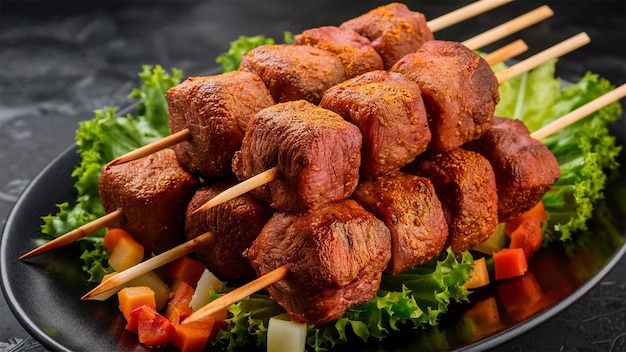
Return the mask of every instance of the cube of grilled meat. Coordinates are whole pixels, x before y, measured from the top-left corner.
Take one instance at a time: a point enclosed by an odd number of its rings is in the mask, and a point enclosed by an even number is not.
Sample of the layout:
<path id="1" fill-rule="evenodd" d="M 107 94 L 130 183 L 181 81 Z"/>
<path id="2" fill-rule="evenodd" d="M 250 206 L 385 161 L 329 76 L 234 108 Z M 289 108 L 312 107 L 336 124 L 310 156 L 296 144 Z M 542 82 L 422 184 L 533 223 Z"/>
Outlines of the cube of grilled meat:
<path id="1" fill-rule="evenodd" d="M 252 73 L 236 71 L 213 76 L 201 77 L 192 77 L 167 91 L 170 131 L 174 133 L 188 128 L 191 133 L 191 137 L 173 147 L 182 166 L 194 174 L 206 177 L 227 175 L 231 173 L 231 162 L 234 152 L 239 149 L 249 120 L 256 112 L 275 103 L 265 85 L 258 76 Z"/>
<path id="2" fill-rule="evenodd" d="M 479 139 L 466 144 L 464 148 L 478 152 L 490 161 L 495 173 L 498 191 L 498 216 L 500 222 L 505 222 L 530 209 L 541 200 L 543 196 L 560 177 L 560 168 L 557 160 L 548 148 L 539 141 L 531 137 L 529 131 L 522 121 L 494 116 L 492 128 L 482 135 Z"/>
<path id="3" fill-rule="evenodd" d="M 336 320 L 349 308 L 355 305 L 366 302 L 373 298 L 379 288 L 382 273 L 391 256 L 389 230 L 385 224 L 352 200 L 343 200 L 300 215 L 289 213 L 276 213 L 265 226 L 250 248 L 245 252 L 259 276 L 267 273 L 283 265 L 287 265 L 290 271 L 287 277 L 268 287 L 270 298 L 280 304 L 289 314 L 292 320 L 304 323 L 319 324 Z"/>
<path id="4" fill-rule="evenodd" d="M 448 227 L 441 204 L 435 192 L 433 184 L 426 178 L 399 172 L 389 176 L 385 176 L 371 180 L 362 180 L 352 196 L 357 202 L 384 222 L 390 230 L 391 236 L 391 259 L 386 271 L 393 275 L 425 263 L 437 257 L 444 248 L 448 235 Z"/>
<path id="5" fill-rule="evenodd" d="M 243 279 L 254 277 L 255 273 L 248 259 L 243 257 L 243 253 L 256 238 L 265 224 L 273 214 L 273 208 L 249 194 L 245 194 L 229 201 L 208 209 L 193 213 L 198 208 L 224 190 L 236 184 L 236 179 L 232 178 L 212 185 L 208 185 L 198 190 L 194 195 L 187 208 L 185 226 L 185 236 L 190 240 L 207 232 L 211 232 L 217 240 L 211 245 L 195 250 L 195 255 L 209 270 L 222 279 Z"/>
<path id="6" fill-rule="evenodd" d="M 384 68 L 381 57 L 371 45 L 370 41 L 353 30 L 348 28 L 342 28 L 334 26 L 325 26 L 306 30 L 296 37 L 296 45 L 309 45 L 335 53 L 342 62 L 345 72 L 345 78 L 348 79 L 369 71 L 380 70 Z"/>
<path id="7" fill-rule="evenodd" d="M 99 191 L 103 207 L 108 214 L 117 209 L 121 209 L 123 215 L 122 220 L 112 226 L 125 228 L 139 243 L 143 245 L 146 253 L 160 253 L 184 242 L 184 221 L 187 205 L 197 188 L 198 182 L 194 177 L 180 166 L 173 151 L 166 149 L 137 160 L 115 165 L 107 165 L 103 168 L 99 177 Z"/>
<path id="8" fill-rule="evenodd" d="M 305 101 L 301 100 L 292 102 L 280 103 L 262 110 L 251 120 L 242 144 L 241 150 L 236 153 L 233 159 L 233 170 L 240 180 L 247 179 L 273 167 L 278 167 L 280 175 L 277 179 L 252 191 L 253 195 L 267 202 L 274 208 L 281 211 L 303 212 L 326 203 L 347 198 L 357 186 L 359 176 L 358 171 L 361 158 L 360 152 L 362 138 L 358 128 L 330 110 L 324 109 Z"/>
<path id="9" fill-rule="evenodd" d="M 319 106 L 333 111 L 359 127 L 363 136 L 362 158 L 360 172 L 362 177 L 371 178 L 378 177 L 397 170 L 415 159 L 415 157 L 425 151 L 431 138 L 425 107 L 417 84 L 397 73 L 382 71 L 372 71 L 341 83 L 327 90 Z"/>
<path id="10" fill-rule="evenodd" d="M 396 63 L 390 71 L 399 72 L 414 81 L 420 86 L 428 115 L 429 125 L 433 136 L 429 148 L 434 151 L 447 151 L 459 147 L 465 143 L 478 138 L 485 131 L 491 127 L 491 123 L 495 108 L 499 100 L 498 83 L 494 73 L 484 59 L 460 43 L 434 40 L 426 43 L 415 53 L 407 55 Z"/>
<path id="11" fill-rule="evenodd" d="M 385 69 L 391 68 L 396 62 L 407 54 L 415 52 L 426 42 L 435 39 L 428 26 L 424 14 L 410 10 L 406 5 L 399 3 L 391 3 L 386 5 L 376 8 L 362 15 L 342 23 L 339 27 L 352 29 L 372 42 L 372 47 L 379 53 L 383 60 Z"/>
<path id="12" fill-rule="evenodd" d="M 258 74 L 265 83 L 276 102 L 283 102 L 299 100 L 305 100 L 315 104 L 319 103 L 324 91 L 332 86 L 345 80 L 345 72 L 341 61 L 338 56 L 329 51 L 311 46 L 301 45 L 276 44 L 274 45 L 263 45 L 251 50 L 243 56 L 240 65 L 240 69 Z"/>
<path id="13" fill-rule="evenodd" d="M 449 234 L 445 247 L 451 247 L 454 253 L 458 253 L 468 250 L 486 240 L 493 232 L 498 223 L 498 200 L 495 175 L 489 161 L 478 153 L 459 148 L 450 151 L 438 153 L 427 153 L 421 156 L 405 170 L 429 179 L 434 185 L 437 196 L 441 202 L 448 225 Z"/>

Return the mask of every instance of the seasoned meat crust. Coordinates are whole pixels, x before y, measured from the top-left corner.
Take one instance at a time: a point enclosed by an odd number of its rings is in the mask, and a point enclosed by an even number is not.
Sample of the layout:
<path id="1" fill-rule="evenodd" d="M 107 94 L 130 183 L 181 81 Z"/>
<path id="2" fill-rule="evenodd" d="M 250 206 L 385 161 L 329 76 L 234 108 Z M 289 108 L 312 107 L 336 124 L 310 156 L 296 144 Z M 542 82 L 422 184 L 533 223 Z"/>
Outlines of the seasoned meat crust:
<path id="1" fill-rule="evenodd" d="M 435 153 L 427 153 L 421 156 L 409 167 L 407 171 L 429 179 L 434 184 L 436 194 L 441 202 L 448 225 L 449 235 L 445 247 L 451 247 L 454 253 L 458 254 L 475 246 L 487 239 L 493 232 L 498 223 L 498 200 L 495 174 L 488 160 L 477 153 L 458 148 L 447 152 Z"/>
<path id="2" fill-rule="evenodd" d="M 299 100 L 305 100 L 315 104 L 319 103 L 324 91 L 332 86 L 345 80 L 346 76 L 342 62 L 338 56 L 329 51 L 306 45 L 274 44 L 276 45 L 263 45 L 251 50 L 243 56 L 240 65 L 240 70 L 252 72 L 259 75 L 268 88 L 272 96 L 276 102 L 285 102 Z"/>
<path id="3" fill-rule="evenodd" d="M 448 235 L 448 227 L 441 204 L 436 195 L 433 184 L 428 179 L 399 172 L 389 176 L 385 176 L 375 179 L 361 181 L 352 197 L 367 210 L 371 212 L 384 222 L 390 230 L 392 243 L 392 256 L 386 271 L 391 274 L 396 274 L 425 263 L 437 257 L 444 248 Z"/>
<path id="4" fill-rule="evenodd" d="M 184 242 L 184 224 L 185 210 L 189 201 L 197 189 L 198 181 L 178 164 L 175 154 L 172 150 L 166 149 L 137 160 L 115 165 L 107 165 L 103 168 L 99 177 L 99 192 L 104 209 L 108 213 L 121 208 L 123 215 L 122 220 L 112 226 L 125 228 L 144 248 L 146 254 L 153 253 L 160 253 Z"/>
<path id="5" fill-rule="evenodd" d="M 431 138 L 426 112 L 419 87 L 412 81 L 397 73 L 382 71 L 372 71 L 346 81 L 327 90 L 319 106 L 331 110 L 359 127 L 363 136 L 362 158 L 360 171 L 361 177 L 372 178 L 384 175 L 398 170 L 426 150 Z"/>
<path id="6" fill-rule="evenodd" d="M 296 37 L 295 43 L 298 45 L 309 45 L 335 53 L 342 62 L 345 72 L 345 78 L 348 79 L 370 71 L 381 70 L 384 68 L 381 57 L 371 45 L 370 41 L 353 30 L 348 28 L 343 28 L 332 26 L 325 26 L 306 30 Z"/>
<path id="7" fill-rule="evenodd" d="M 460 43 L 446 41 L 434 40 L 425 43 L 417 52 L 407 55 L 401 59 L 392 67 L 391 71 L 401 73 L 418 84 L 422 92 L 432 136 L 432 140 L 429 149 L 433 151 L 447 151 L 461 146 L 465 143 L 478 138 L 483 133 L 490 128 L 495 108 L 499 100 L 498 83 L 494 73 L 484 59 Z"/>
<path id="8" fill-rule="evenodd" d="M 253 195 L 267 202 L 275 209 L 281 211 L 303 212 L 327 203 L 344 199 L 350 196 L 358 184 L 362 135 L 356 126 L 346 121 L 334 112 L 301 100 L 292 102 L 280 103 L 262 110 L 251 120 L 240 150 L 235 155 L 233 161 L 233 171 L 242 181 L 276 166 L 281 172 L 277 179 L 252 191 Z"/>
<path id="9" fill-rule="evenodd" d="M 485 133 L 478 139 L 467 144 L 464 148 L 478 152 L 490 161 L 495 173 L 498 190 L 498 216 L 500 222 L 505 222 L 517 216 L 530 209 L 540 201 L 544 195 L 560 177 L 560 168 L 557 160 L 548 148 L 539 141 L 531 137 L 527 128 L 521 121 L 508 118 L 494 117 L 492 128 Z"/>
<path id="10" fill-rule="evenodd" d="M 284 307 L 294 321 L 317 324 L 329 322 L 337 319 L 350 307 L 371 300 L 378 290 L 382 273 L 391 256 L 389 229 L 373 215 L 365 210 L 353 200 L 346 200 L 325 206 L 301 215 L 286 213 L 276 213 L 268 222 L 250 248 L 245 252 L 259 276 L 267 273 L 283 265 L 288 265 L 290 272 L 286 278 L 268 287 L 270 298 Z"/>
<path id="11" fill-rule="evenodd" d="M 405 4 L 399 3 L 391 3 L 386 5 L 376 8 L 362 15 L 342 23 L 339 27 L 352 29 L 361 35 L 369 39 L 373 48 L 379 53 L 383 60 L 385 69 L 391 68 L 396 62 L 407 54 L 415 52 L 426 42 L 435 39 L 427 24 L 424 14 L 410 10 Z"/>
<path id="12" fill-rule="evenodd" d="M 195 174 L 206 177 L 227 175 L 231 173 L 231 162 L 234 152 L 239 149 L 249 120 L 256 112 L 275 103 L 265 85 L 257 75 L 247 72 L 236 71 L 214 76 L 192 77 L 169 90 L 166 95 L 168 107 L 170 130 L 172 134 L 188 128 L 192 136 L 173 147 L 179 161 L 184 168 Z"/>
<path id="13" fill-rule="evenodd" d="M 205 186 L 196 192 L 187 207 L 185 225 L 185 234 L 188 241 L 210 231 L 215 236 L 216 240 L 213 244 L 196 250 L 195 255 L 212 272 L 223 280 L 236 279 L 243 279 L 254 277 L 255 273 L 249 261 L 243 255 L 244 250 L 249 247 L 273 213 L 273 209 L 249 194 L 245 194 L 229 201 L 208 209 L 193 213 L 199 207 L 223 191 L 237 183 L 236 178 Z"/>

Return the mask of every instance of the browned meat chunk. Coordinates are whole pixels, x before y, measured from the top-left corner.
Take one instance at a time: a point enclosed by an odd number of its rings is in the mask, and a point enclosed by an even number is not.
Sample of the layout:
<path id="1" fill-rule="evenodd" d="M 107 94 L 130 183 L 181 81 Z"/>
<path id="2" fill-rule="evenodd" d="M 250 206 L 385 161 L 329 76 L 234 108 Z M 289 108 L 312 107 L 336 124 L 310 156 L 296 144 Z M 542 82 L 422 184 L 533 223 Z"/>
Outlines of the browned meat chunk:
<path id="1" fill-rule="evenodd" d="M 318 107 L 305 101 L 281 103 L 262 110 L 251 120 L 242 144 L 241 150 L 236 153 L 233 162 L 233 170 L 240 180 L 245 180 L 273 167 L 278 167 L 280 175 L 277 179 L 252 191 L 255 196 L 267 202 L 277 210 L 284 211 L 303 212 L 326 203 L 347 198 L 357 186 L 359 176 L 358 171 L 360 163 L 361 134 L 356 126 L 348 122 L 332 111 Z"/>
<path id="2" fill-rule="evenodd" d="M 497 213 L 498 201 L 496 183 L 494 172 L 488 160 L 477 153 L 459 148 L 446 152 L 428 154 L 420 157 L 411 166 L 409 172 L 428 178 L 434 183 L 436 193 L 442 204 L 445 216 L 448 224 L 449 234 L 446 247 L 451 247 L 455 254 L 472 248 L 487 239 L 493 232 L 498 223 L 498 217 Z"/>
<path id="3" fill-rule="evenodd" d="M 297 45 L 277 44 L 275 45 L 264 45 L 251 50 L 241 58 L 240 69 L 258 74 L 265 83 L 274 99 L 278 102 L 283 102 L 299 100 L 305 100 L 315 104 L 319 103 L 324 91 L 332 86 L 345 80 L 345 74 L 342 62 L 337 55 L 326 50 L 306 45 Z"/>
<path id="4" fill-rule="evenodd" d="M 249 120 L 256 112 L 275 103 L 265 85 L 257 75 L 247 72 L 230 72 L 221 75 L 189 78 L 181 84 L 170 89 L 167 93 L 170 129 L 172 133 L 187 129 L 191 132 L 191 138 L 173 147 L 181 165 L 192 173 L 206 177 L 228 175 L 231 171 L 231 162 L 234 152 L 239 149 Z"/>
<path id="5" fill-rule="evenodd" d="M 418 83 L 421 89 L 427 112 L 429 124 L 432 134 L 432 140 L 429 148 L 435 151 L 446 151 L 459 147 L 469 141 L 476 139 L 485 131 L 490 128 L 493 115 L 496 105 L 499 101 L 498 82 L 493 72 L 487 63 L 478 55 L 460 43 L 444 41 L 431 41 L 424 44 L 416 53 L 407 55 L 396 63 L 391 70 L 395 72 L 399 72 Z"/>
<path id="6" fill-rule="evenodd" d="M 390 4 L 378 7 L 360 16 L 342 23 L 340 27 L 353 29 L 361 35 L 369 39 L 373 48 L 379 53 L 383 60 L 385 69 L 391 68 L 396 62 L 407 54 L 415 52 L 426 42 L 435 39 L 427 25 L 426 18 L 422 13 L 411 11 L 406 5 L 399 3 L 390 3 Z"/>
<path id="7" fill-rule="evenodd" d="M 343 28 L 332 26 L 326 26 L 306 30 L 296 37 L 296 44 L 301 45 L 309 45 L 335 53 L 341 61 L 345 71 L 346 79 L 354 77 L 366 72 L 377 70 L 381 70 L 384 68 L 382 60 L 379 54 L 372 47 L 370 41 L 353 30 L 347 28 Z"/>
<path id="8" fill-rule="evenodd" d="M 325 94 L 319 106 L 336 112 L 347 120 L 357 125 L 361 131 L 363 136 L 362 158 L 360 172 L 362 177 L 373 178 L 398 170 L 403 166 L 414 160 L 416 156 L 425 151 L 431 138 L 424 103 L 417 85 L 400 74 L 383 71 L 372 71 L 351 79 L 331 88 Z"/>
<path id="9" fill-rule="evenodd" d="M 207 232 L 211 232 L 217 240 L 212 244 L 200 249 L 195 252 L 196 257 L 205 264 L 209 270 L 222 279 L 243 279 L 254 277 L 255 273 L 248 259 L 243 256 L 244 250 L 248 248 L 260 232 L 262 228 L 272 215 L 274 211 L 267 204 L 258 200 L 249 194 L 245 194 L 229 201 L 208 209 L 193 213 L 198 208 L 224 190 L 236 184 L 236 180 L 228 180 L 214 185 L 206 186 L 197 191 L 191 200 L 186 212 L 185 233 L 188 240 L 195 238 Z"/>
<path id="10" fill-rule="evenodd" d="M 245 254 L 250 260 L 258 275 L 263 275 L 283 265 L 288 265 L 290 272 L 287 277 L 268 287 L 270 298 L 285 308 L 292 320 L 305 323 L 319 324 L 336 320 L 350 307 L 368 301 L 373 298 L 379 288 L 382 273 L 391 256 L 389 230 L 383 223 L 352 200 L 344 200 L 302 215 L 297 215 L 286 213 L 276 213 L 270 220 Z"/>
<path id="11" fill-rule="evenodd" d="M 362 180 L 352 197 L 367 210 L 371 212 L 384 222 L 391 231 L 391 259 L 386 271 L 392 274 L 396 274 L 425 263 L 437 257 L 444 248 L 448 235 L 448 228 L 441 204 L 435 193 L 433 184 L 426 178 L 399 172 L 391 176 L 386 176 L 371 180 Z"/>
<path id="12" fill-rule="evenodd" d="M 146 254 L 153 253 L 160 253 L 184 242 L 184 224 L 185 212 L 188 203 L 197 188 L 198 183 L 196 179 L 179 165 L 174 152 L 166 149 L 137 160 L 115 165 L 108 165 L 103 168 L 99 177 L 99 191 L 103 207 L 108 214 L 117 209 L 121 209 L 123 216 L 121 221 L 113 225 L 127 230 L 138 242 L 144 246 Z"/>
<path id="13" fill-rule="evenodd" d="M 479 153 L 489 160 L 495 172 L 498 190 L 498 213 L 500 222 L 505 222 L 530 209 L 541 200 L 543 196 L 560 177 L 560 170 L 558 162 L 549 149 L 540 142 L 531 137 L 527 128 L 521 121 L 508 118 L 494 117 L 492 128 L 478 139 L 467 144 L 465 148 Z"/>

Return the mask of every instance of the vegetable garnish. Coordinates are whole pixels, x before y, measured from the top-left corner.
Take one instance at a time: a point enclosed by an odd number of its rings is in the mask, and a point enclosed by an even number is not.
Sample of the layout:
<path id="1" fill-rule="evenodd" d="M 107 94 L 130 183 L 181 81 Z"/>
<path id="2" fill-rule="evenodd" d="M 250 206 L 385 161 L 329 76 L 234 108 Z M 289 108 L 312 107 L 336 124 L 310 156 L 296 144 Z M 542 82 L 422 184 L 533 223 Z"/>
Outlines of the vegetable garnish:
<path id="1" fill-rule="evenodd" d="M 63 235 L 71 230 L 105 215 L 98 192 L 98 178 L 102 166 L 116 157 L 168 135 L 168 123 L 167 106 L 164 96 L 165 91 L 171 87 L 180 83 L 182 72 L 174 68 L 170 74 L 158 66 L 144 66 L 139 76 L 142 82 L 141 86 L 131 91 L 130 96 L 138 101 L 135 114 L 119 118 L 116 114 L 118 108 L 108 107 L 96 111 L 93 119 L 81 123 L 76 134 L 76 141 L 81 158 L 81 164 L 71 173 L 76 179 L 75 187 L 78 194 L 75 205 L 67 202 L 58 205 L 59 213 L 43 217 L 42 232 L 45 238 L 50 239 Z M 107 255 L 101 246 L 104 230 L 100 230 L 79 241 L 84 251 L 82 258 L 85 263 L 85 269 L 90 275 L 89 282 L 101 282 L 102 276 L 113 271 L 106 263 Z"/>
<path id="2" fill-rule="evenodd" d="M 378 295 L 372 301 L 349 309 L 343 317 L 333 324 L 309 327 L 307 342 L 312 349 L 323 350 L 348 341 L 353 334 L 366 341 L 371 338 L 381 339 L 405 325 L 420 327 L 436 325 L 438 317 L 446 312 L 450 303 L 468 300 L 469 291 L 463 287 L 472 270 L 473 262 L 470 253 L 464 253 L 460 261 L 448 252 L 440 260 L 395 276 L 385 276 Z M 177 84 L 183 74 L 175 70 L 171 76 L 158 66 L 153 67 L 145 66 L 142 75 L 142 87 L 133 91 L 132 96 L 140 100 L 137 116 L 117 117 L 114 107 L 97 111 L 94 120 L 81 124 L 76 138 L 82 158 L 81 165 L 72 173 L 78 180 L 76 186 L 79 196 L 73 208 L 67 203 L 59 204 L 59 213 L 45 217 L 44 234 L 54 237 L 104 214 L 97 192 L 97 176 L 102 165 L 120 155 L 162 137 L 168 133 L 165 101 L 160 99 L 167 88 Z M 549 219 L 544 226 L 544 242 L 571 239 L 574 232 L 584 227 L 591 215 L 595 204 L 603 195 L 606 176 L 603 171 L 617 168 L 617 155 L 621 149 L 608 131 L 607 124 L 620 118 L 622 111 L 618 102 L 604 108 L 587 118 L 544 140 L 561 164 L 561 178 L 543 200 Z M 589 73 L 577 84 L 561 89 L 559 79 L 554 77 L 555 59 L 531 71 L 500 85 L 501 100 L 496 111 L 498 115 L 522 119 L 532 132 L 554 119 L 613 89 L 608 81 Z M 255 348 L 264 343 L 269 318 L 284 311 L 265 295 L 253 295 L 229 307 L 230 317 L 226 320 L 227 328 L 221 330 L 211 343 L 231 349 Z M 84 238 L 81 243 L 86 249 L 82 257 L 93 282 L 99 282 L 105 273 L 112 271 L 105 262 L 109 254 L 102 248 L 102 231 Z"/>

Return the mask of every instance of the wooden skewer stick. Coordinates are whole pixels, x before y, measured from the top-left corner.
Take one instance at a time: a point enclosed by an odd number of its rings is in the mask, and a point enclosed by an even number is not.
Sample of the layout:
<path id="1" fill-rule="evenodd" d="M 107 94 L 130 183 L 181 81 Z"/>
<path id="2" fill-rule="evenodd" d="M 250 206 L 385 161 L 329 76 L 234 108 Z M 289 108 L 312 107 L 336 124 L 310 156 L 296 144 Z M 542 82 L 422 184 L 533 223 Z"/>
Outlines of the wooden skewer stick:
<path id="1" fill-rule="evenodd" d="M 566 54 L 590 42 L 589 36 L 583 32 L 530 57 L 496 74 L 499 84 L 530 70 L 542 64 L 551 59 L 557 58 Z"/>
<path id="2" fill-rule="evenodd" d="M 513 0 L 480 0 L 431 20 L 427 22 L 428 28 L 433 32 L 435 32 L 473 17 L 503 5 L 512 1 Z"/>
<path id="3" fill-rule="evenodd" d="M 123 163 L 141 158 L 149 155 L 161 150 L 182 142 L 189 138 L 192 135 L 189 129 L 186 128 L 184 129 L 154 142 L 146 145 L 135 150 L 125 154 L 115 159 L 108 164 L 110 165 L 114 165 Z"/>
<path id="4" fill-rule="evenodd" d="M 144 261 L 132 267 L 113 275 L 83 296 L 81 300 L 93 299 L 102 294 L 117 289 L 124 284 L 142 275 L 158 268 L 190 253 L 197 249 L 214 243 L 216 239 L 212 233 L 208 232 L 160 254 Z"/>
<path id="5" fill-rule="evenodd" d="M 192 212 L 192 214 L 204 210 L 209 209 L 215 206 L 226 202 L 274 180 L 277 179 L 280 174 L 278 167 L 273 167 L 233 186 L 220 193 Z"/>
<path id="6" fill-rule="evenodd" d="M 192 314 L 184 320 L 181 324 L 187 324 L 199 321 L 221 310 L 226 308 L 240 300 L 252 294 L 257 292 L 270 285 L 285 278 L 289 274 L 289 269 L 287 265 L 283 265 L 270 272 L 238 288 L 233 290 L 209 303 Z"/>
<path id="7" fill-rule="evenodd" d="M 504 61 L 511 59 L 516 56 L 528 50 L 528 45 L 521 39 L 519 39 L 501 48 L 490 53 L 484 57 L 485 61 L 491 66 Z"/>
<path id="8" fill-rule="evenodd" d="M 476 50 L 505 37 L 520 30 L 528 27 L 552 16 L 555 13 L 546 5 L 545 5 L 491 29 L 462 42 L 462 44 L 471 49 Z"/>
<path id="9" fill-rule="evenodd" d="M 622 85 L 582 106 L 534 132 L 530 136 L 536 139 L 542 139 L 574 123 L 609 104 L 614 102 L 626 96 L 626 84 L 622 84 Z"/>
<path id="10" fill-rule="evenodd" d="M 35 256 L 67 245 L 96 231 L 106 227 L 118 220 L 122 217 L 122 211 L 118 209 L 106 215 L 79 227 L 44 244 L 19 257 L 20 260 Z"/>

